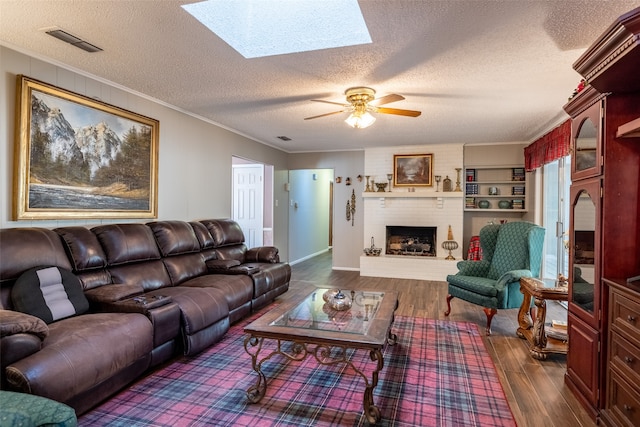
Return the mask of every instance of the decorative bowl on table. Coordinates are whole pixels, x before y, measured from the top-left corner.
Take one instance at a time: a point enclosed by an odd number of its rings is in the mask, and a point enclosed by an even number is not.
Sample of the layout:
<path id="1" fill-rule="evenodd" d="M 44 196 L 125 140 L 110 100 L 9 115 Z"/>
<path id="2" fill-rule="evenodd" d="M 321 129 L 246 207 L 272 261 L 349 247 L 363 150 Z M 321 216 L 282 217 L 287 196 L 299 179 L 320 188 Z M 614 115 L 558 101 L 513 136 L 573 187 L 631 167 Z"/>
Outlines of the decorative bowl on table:
<path id="1" fill-rule="evenodd" d="M 343 292 L 339 289 L 330 289 L 323 294 L 323 298 L 326 302 L 329 307 L 337 311 L 342 311 L 350 309 L 352 305 L 352 298 Z"/>

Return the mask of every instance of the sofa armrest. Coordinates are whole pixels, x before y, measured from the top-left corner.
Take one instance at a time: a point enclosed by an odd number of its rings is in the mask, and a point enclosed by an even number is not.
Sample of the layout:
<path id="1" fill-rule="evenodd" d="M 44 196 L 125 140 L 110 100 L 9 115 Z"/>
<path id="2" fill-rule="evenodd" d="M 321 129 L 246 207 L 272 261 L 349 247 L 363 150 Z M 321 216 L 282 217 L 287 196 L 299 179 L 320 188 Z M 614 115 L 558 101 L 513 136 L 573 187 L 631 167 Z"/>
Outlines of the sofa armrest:
<path id="1" fill-rule="evenodd" d="M 4 310 L 0 310 L 0 338 L 2 338 L 21 333 L 25 333 L 35 335 L 42 341 L 49 335 L 49 329 L 46 323 L 40 318 L 24 313 L 16 311 L 2 309 Z"/>
<path id="2" fill-rule="evenodd" d="M 140 295 L 130 298 L 103 304 L 101 307 L 103 311 L 114 312 L 139 313 L 147 315 L 150 310 L 166 305 L 172 302 L 173 300 L 170 296 L 154 295 Z"/>
<path id="3" fill-rule="evenodd" d="M 247 250 L 245 254 L 245 262 L 248 263 L 253 262 L 276 263 L 280 262 L 279 255 L 279 251 L 276 247 L 270 246 L 264 246 L 252 248 Z"/>
<path id="4" fill-rule="evenodd" d="M 0 338 L 0 376 L 2 379 L 2 385 L 4 385 L 6 381 L 6 373 L 5 368 L 10 365 L 18 361 L 34 354 L 40 351 L 43 343 L 41 339 L 35 335 L 28 333 L 19 333 L 12 335 Z"/>
<path id="5" fill-rule="evenodd" d="M 229 270 L 234 267 L 238 266 L 242 263 L 238 260 L 232 259 L 214 259 L 206 262 L 207 269 L 209 273 L 215 273 L 228 274 Z"/>
<path id="6" fill-rule="evenodd" d="M 0 312 L 0 366 L 4 383 L 4 368 L 9 365 L 15 362 L 39 351 L 42 347 L 42 343 L 49 333 L 49 329 L 45 322 L 39 318 L 31 315 L 11 310 L 6 310 L 2 309 Z"/>
<path id="7" fill-rule="evenodd" d="M 260 271 L 260 268 L 256 266 L 253 266 L 241 264 L 241 265 L 236 266 L 229 269 L 226 274 L 233 274 L 252 275 Z"/>
<path id="8" fill-rule="evenodd" d="M 144 293 L 144 290 L 142 286 L 123 284 L 110 284 L 87 290 L 85 291 L 85 295 L 91 304 L 107 304 L 127 299 Z"/>

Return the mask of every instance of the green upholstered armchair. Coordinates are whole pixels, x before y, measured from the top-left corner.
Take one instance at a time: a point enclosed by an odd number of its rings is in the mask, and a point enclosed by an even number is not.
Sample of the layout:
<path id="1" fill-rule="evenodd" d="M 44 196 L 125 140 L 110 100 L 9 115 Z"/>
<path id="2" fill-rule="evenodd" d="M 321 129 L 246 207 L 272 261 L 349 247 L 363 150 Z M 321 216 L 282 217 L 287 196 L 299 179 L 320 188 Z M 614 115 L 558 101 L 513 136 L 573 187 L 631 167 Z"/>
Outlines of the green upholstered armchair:
<path id="1" fill-rule="evenodd" d="M 541 266 L 545 229 L 532 223 L 531 222 L 511 222 L 499 225 L 490 224 L 482 228 L 479 234 L 483 257 L 481 261 L 460 261 L 457 265 L 459 271 L 454 275 L 447 275 L 448 289 L 446 317 L 451 313 L 451 300 L 455 297 L 482 306 L 487 317 L 486 334 L 491 335 L 491 322 L 498 309 L 517 308 L 522 304 L 523 295 L 520 291 L 520 277 L 539 277 Z"/>

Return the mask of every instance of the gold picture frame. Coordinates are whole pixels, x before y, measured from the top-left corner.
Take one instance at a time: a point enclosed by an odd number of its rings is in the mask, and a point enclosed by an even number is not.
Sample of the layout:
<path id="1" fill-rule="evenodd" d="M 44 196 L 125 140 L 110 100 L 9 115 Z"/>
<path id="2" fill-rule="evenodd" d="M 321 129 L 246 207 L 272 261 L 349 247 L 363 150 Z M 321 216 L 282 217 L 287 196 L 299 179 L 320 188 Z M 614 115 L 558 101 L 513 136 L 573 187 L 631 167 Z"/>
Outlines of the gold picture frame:
<path id="1" fill-rule="evenodd" d="M 158 121 L 22 75 L 18 75 L 16 98 L 16 136 L 14 170 L 14 220 L 36 219 L 139 218 L 157 218 L 157 196 L 159 125 Z"/>
<path id="2" fill-rule="evenodd" d="M 393 183 L 394 187 L 429 187 L 433 186 L 433 154 L 395 154 L 394 161 Z"/>

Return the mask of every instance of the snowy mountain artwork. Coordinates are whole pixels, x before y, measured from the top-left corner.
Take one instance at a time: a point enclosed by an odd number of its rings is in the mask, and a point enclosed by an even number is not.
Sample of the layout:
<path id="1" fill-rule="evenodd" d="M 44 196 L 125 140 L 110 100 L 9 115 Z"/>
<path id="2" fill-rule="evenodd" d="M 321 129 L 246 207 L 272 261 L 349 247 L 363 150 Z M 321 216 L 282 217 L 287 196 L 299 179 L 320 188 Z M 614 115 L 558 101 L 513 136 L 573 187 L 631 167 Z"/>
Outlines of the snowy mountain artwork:
<path id="1" fill-rule="evenodd" d="M 89 217 L 156 217 L 157 145 L 158 122 L 112 106 L 23 77 L 19 78 L 21 99 L 19 124 L 20 128 L 18 176 L 22 182 L 17 205 L 17 215 L 26 218 Z"/>

